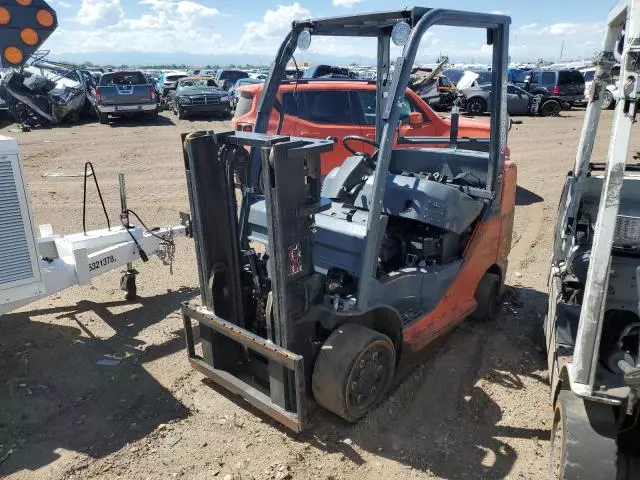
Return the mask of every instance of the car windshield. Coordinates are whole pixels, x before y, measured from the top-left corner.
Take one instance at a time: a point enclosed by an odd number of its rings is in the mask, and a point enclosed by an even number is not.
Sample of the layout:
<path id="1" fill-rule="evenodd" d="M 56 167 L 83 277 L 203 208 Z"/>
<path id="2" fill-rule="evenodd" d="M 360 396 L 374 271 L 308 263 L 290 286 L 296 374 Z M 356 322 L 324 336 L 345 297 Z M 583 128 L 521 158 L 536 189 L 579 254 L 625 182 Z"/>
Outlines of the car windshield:
<path id="1" fill-rule="evenodd" d="M 464 72 L 463 70 L 451 69 L 446 69 L 445 68 L 444 73 L 448 79 L 455 83 L 458 83 Z"/>
<path id="2" fill-rule="evenodd" d="M 229 70 L 227 71 L 223 71 L 220 75 L 220 80 L 228 80 L 230 84 L 231 84 L 235 83 L 238 79 L 243 78 L 247 78 L 248 76 L 247 72 L 241 71 L 235 71 Z"/>
<path id="3" fill-rule="evenodd" d="M 476 82 L 478 85 L 482 84 L 491 83 L 492 81 L 492 73 L 491 71 L 481 70 L 471 70 L 478 75 Z"/>
<path id="4" fill-rule="evenodd" d="M 140 85 L 148 83 L 144 75 L 140 72 L 117 72 L 113 73 L 102 74 L 100 81 L 100 85 L 104 86 L 119 85 Z"/>
<path id="5" fill-rule="evenodd" d="M 182 78 L 184 78 L 187 76 L 185 75 L 169 75 L 165 77 L 165 81 L 173 82 L 177 81 Z"/>
<path id="6" fill-rule="evenodd" d="M 582 74 L 575 70 L 569 70 L 565 71 L 559 71 L 559 82 L 563 84 L 567 83 L 584 84 L 585 80 Z"/>
<path id="7" fill-rule="evenodd" d="M 179 88 L 198 87 L 217 87 L 216 82 L 212 79 L 184 79 L 179 82 Z"/>
<path id="8" fill-rule="evenodd" d="M 238 87 L 245 85 L 252 84 L 264 83 L 264 81 L 262 80 L 257 79 L 245 78 L 246 79 L 241 79 L 237 81 L 235 86 Z"/>

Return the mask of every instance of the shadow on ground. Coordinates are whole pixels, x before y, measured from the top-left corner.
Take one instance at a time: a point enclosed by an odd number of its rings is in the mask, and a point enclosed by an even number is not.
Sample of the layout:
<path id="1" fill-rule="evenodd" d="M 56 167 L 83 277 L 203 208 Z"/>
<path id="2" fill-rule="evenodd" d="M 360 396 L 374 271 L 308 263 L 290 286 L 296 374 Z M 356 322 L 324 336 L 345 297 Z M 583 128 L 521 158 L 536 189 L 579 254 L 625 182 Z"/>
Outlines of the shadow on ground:
<path id="1" fill-rule="evenodd" d="M 444 479 L 502 479 L 508 476 L 517 459 L 517 454 L 506 439 L 549 440 L 549 430 L 508 426 L 514 421 L 503 422 L 503 411 L 490 392 L 495 387 L 504 390 L 507 396 L 524 390 L 523 378 L 527 377 L 535 382 L 547 382 L 536 372 L 545 371 L 545 357 L 539 346 L 543 344 L 541 316 L 546 312 L 547 294 L 532 289 L 508 287 L 503 297 L 501 312 L 492 322 L 474 324 L 469 321 L 417 354 L 403 357 L 395 383 L 388 398 L 373 412 L 353 426 L 320 408 L 312 413 L 311 425 L 305 433 L 295 435 L 242 400 L 207 380 L 202 382 L 234 401 L 299 442 L 306 442 L 327 453 L 342 453 L 346 460 L 360 466 L 366 462 L 354 447 L 397 462 L 417 471 L 428 472 Z"/>
<path id="2" fill-rule="evenodd" d="M 141 331 L 165 318 L 177 309 L 180 303 L 193 298 L 196 293 L 193 289 L 186 288 L 166 294 L 139 299 L 131 304 L 121 301 L 102 303 L 83 301 L 73 306 L 47 309 L 7 315 L 0 318 L 0 438 L 0 477 L 21 470 L 35 470 L 59 458 L 58 449 L 83 452 L 94 458 L 101 458 L 150 433 L 160 424 L 187 417 L 190 411 L 142 368 L 144 364 L 184 348 L 183 329 L 173 332 L 170 340 L 160 345 L 147 345 L 137 338 Z M 115 333 L 106 340 L 96 338 L 91 331 L 96 321 L 87 322 L 88 312 L 100 322 L 105 322 Z M 64 326 L 36 320 L 43 315 L 54 315 L 56 319 L 69 320 Z M 113 314 L 110 309 L 132 304 L 126 312 Z"/>
<path id="3" fill-rule="evenodd" d="M 544 198 L 537 194 L 517 184 L 516 189 L 516 206 L 526 206 L 545 201 Z"/>
<path id="4" fill-rule="evenodd" d="M 147 117 L 143 114 L 135 116 L 127 116 L 119 118 L 110 117 L 108 123 L 109 126 L 114 128 L 131 127 L 154 125 L 155 126 L 170 126 L 175 125 L 174 121 L 166 116 L 160 115 L 156 118 L 152 118 L 147 115 Z"/>

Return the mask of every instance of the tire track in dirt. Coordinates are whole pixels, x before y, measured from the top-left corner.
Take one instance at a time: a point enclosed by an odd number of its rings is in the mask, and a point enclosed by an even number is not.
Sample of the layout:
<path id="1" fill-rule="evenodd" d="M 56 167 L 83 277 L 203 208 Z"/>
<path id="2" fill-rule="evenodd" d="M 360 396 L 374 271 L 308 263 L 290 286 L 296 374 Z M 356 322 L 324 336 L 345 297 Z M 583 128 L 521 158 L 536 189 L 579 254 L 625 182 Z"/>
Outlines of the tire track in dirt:
<path id="1" fill-rule="evenodd" d="M 511 268 L 524 269 L 534 260 L 533 253 L 537 246 L 542 236 L 547 234 L 546 228 L 544 203 L 540 202 L 526 207 L 520 207 L 516 214 L 516 221 L 514 225 L 514 229 L 517 233 L 514 239 L 509 257 Z"/>

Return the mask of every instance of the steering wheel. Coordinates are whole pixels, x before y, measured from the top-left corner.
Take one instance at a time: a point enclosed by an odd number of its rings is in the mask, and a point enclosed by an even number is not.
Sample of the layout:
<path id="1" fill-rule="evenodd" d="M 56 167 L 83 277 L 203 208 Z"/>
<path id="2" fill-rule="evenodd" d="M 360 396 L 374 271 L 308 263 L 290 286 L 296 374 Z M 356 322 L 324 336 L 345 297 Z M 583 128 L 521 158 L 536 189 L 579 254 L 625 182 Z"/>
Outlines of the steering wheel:
<path id="1" fill-rule="evenodd" d="M 355 135 L 350 135 L 343 137 L 342 142 L 345 149 L 354 155 L 361 156 L 364 158 L 365 162 L 371 169 L 375 169 L 377 155 L 378 153 L 379 143 L 369 138 Z M 374 147 L 374 150 L 371 155 L 366 153 L 357 151 L 348 144 L 352 141 L 358 141 L 370 145 Z"/>

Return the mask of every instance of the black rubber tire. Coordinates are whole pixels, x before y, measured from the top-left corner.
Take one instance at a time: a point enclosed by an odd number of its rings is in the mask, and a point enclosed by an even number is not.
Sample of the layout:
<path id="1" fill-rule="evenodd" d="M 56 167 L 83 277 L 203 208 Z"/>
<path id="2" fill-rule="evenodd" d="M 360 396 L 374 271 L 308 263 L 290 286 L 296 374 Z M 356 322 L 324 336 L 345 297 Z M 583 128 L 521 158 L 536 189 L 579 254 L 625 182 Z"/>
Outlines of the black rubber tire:
<path id="1" fill-rule="evenodd" d="M 466 109 L 467 113 L 474 115 L 479 115 L 485 113 L 487 110 L 487 103 L 481 98 L 477 97 L 473 97 L 467 101 L 466 105 Z"/>
<path id="2" fill-rule="evenodd" d="M 149 119 L 155 122 L 156 121 L 157 121 L 159 117 L 159 112 L 157 108 L 156 110 L 150 113 L 149 115 Z"/>
<path id="3" fill-rule="evenodd" d="M 182 110 L 181 110 L 179 106 L 177 109 L 177 115 L 179 120 L 181 120 L 185 118 L 185 116 Z"/>
<path id="4" fill-rule="evenodd" d="M 612 407 L 585 400 L 575 395 L 570 390 L 562 390 L 559 394 L 555 405 L 551 439 L 549 469 L 549 480 L 567 480 L 588 479 L 615 480 L 619 478 L 617 472 L 617 450 L 615 421 Z"/>
<path id="5" fill-rule="evenodd" d="M 355 323 L 347 323 L 337 328 L 324 343 L 316 359 L 312 377 L 312 388 L 315 399 L 322 407 L 350 422 L 355 422 L 361 418 L 384 397 L 393 377 L 396 361 L 396 352 L 392 341 L 388 336 Z M 367 389 L 366 394 L 360 390 L 363 386 Z"/>
<path id="6" fill-rule="evenodd" d="M 108 122 L 108 115 L 103 113 L 98 112 L 98 120 L 100 124 L 107 124 Z"/>
<path id="7" fill-rule="evenodd" d="M 602 108 L 604 110 L 608 110 L 613 109 L 615 105 L 615 101 L 611 92 L 607 90 L 603 93 Z"/>
<path id="8" fill-rule="evenodd" d="M 547 117 L 550 116 L 554 117 L 559 116 L 562 110 L 560 103 L 554 100 L 550 100 L 545 102 L 544 102 L 540 108 L 540 114 Z"/>
<path id="9" fill-rule="evenodd" d="M 477 304 L 477 308 L 470 316 L 471 320 L 482 321 L 486 321 L 490 320 L 496 315 L 498 308 L 498 304 L 500 293 L 500 276 L 492 273 L 485 273 L 478 285 L 474 296 Z"/>

